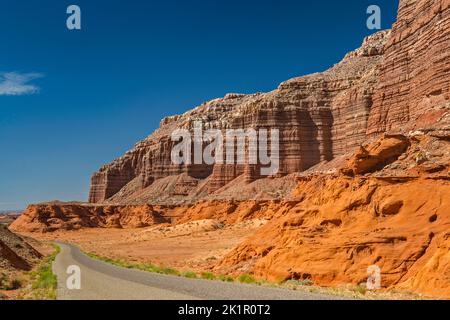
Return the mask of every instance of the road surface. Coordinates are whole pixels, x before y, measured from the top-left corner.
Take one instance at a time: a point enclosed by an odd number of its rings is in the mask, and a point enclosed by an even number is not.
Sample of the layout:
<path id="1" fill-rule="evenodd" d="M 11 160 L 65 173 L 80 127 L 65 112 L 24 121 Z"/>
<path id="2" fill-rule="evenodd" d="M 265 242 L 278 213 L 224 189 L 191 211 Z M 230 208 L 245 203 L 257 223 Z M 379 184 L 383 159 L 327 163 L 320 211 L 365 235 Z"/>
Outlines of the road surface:
<path id="1" fill-rule="evenodd" d="M 199 279 L 193 279 L 164 275 L 119 267 L 97 260 L 90 258 L 73 245 L 58 243 L 61 249 L 53 264 L 53 270 L 58 279 L 57 298 L 63 300 L 185 300 L 273 300 L 325 300 L 336 299 L 339 297 L 304 292 L 285 289 Z M 81 290 L 67 290 L 67 278 L 71 276 L 67 271 L 69 266 L 79 266 L 81 273 Z"/>

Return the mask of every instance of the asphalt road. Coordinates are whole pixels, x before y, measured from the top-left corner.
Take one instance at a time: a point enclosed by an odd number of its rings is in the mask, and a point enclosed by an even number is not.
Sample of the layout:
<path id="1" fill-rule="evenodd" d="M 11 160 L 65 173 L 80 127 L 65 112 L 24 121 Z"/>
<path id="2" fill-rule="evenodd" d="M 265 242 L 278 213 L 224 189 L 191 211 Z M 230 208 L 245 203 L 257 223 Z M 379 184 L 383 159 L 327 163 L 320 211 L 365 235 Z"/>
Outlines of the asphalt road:
<path id="1" fill-rule="evenodd" d="M 118 267 L 89 257 L 80 251 L 77 247 L 67 244 L 58 243 L 61 249 L 53 264 L 53 270 L 58 279 L 58 286 L 57 293 L 58 299 L 65 300 L 184 300 L 195 300 L 199 299 L 210 300 L 327 300 L 335 299 L 339 297 L 304 292 L 285 289 L 199 279 L 192 279 L 165 275 Z M 67 274 L 68 266 L 78 266 L 80 271 L 81 289 L 77 290 L 67 290 L 66 280 L 74 273 Z"/>

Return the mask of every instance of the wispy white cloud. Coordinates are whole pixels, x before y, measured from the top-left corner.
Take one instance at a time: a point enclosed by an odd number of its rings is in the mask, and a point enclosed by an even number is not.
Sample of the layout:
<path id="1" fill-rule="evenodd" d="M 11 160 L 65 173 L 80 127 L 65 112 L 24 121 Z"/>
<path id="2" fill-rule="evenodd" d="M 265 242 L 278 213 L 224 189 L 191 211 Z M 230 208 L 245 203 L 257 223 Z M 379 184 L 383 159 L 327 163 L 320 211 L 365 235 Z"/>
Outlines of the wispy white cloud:
<path id="1" fill-rule="evenodd" d="M 14 96 L 32 94 L 38 93 L 40 89 L 39 87 L 29 83 L 33 80 L 43 77 L 44 75 L 40 73 L 29 73 L 7 72 L 0 72 L 0 95 L 10 95 Z"/>

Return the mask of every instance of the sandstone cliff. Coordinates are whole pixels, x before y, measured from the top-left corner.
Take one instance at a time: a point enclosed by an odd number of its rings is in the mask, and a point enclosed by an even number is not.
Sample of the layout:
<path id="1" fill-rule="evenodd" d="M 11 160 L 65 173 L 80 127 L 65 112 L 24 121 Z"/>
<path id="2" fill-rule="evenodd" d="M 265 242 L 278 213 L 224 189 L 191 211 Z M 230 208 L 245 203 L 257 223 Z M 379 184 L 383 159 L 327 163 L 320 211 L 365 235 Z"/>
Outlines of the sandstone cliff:
<path id="1" fill-rule="evenodd" d="M 283 83 L 273 92 L 250 95 L 228 94 L 223 98 L 210 101 L 180 116 L 169 117 L 163 120 L 159 129 L 146 139 L 140 142 L 122 157 L 103 167 L 92 178 L 90 202 L 103 202 L 109 199 L 113 203 L 131 202 L 138 197 L 141 202 L 158 201 L 161 179 L 173 185 L 170 196 L 181 196 L 180 200 L 188 198 L 194 201 L 220 189 L 239 176 L 243 176 L 248 184 L 262 177 L 249 165 L 230 165 L 226 164 L 177 166 L 171 163 L 171 152 L 172 148 L 171 133 L 178 128 L 192 129 L 194 121 L 202 121 L 205 129 L 267 129 L 276 128 L 280 130 L 280 168 L 278 177 L 305 170 L 320 162 L 330 160 L 351 150 L 366 139 L 367 121 L 372 104 L 372 94 L 378 81 L 378 68 L 381 62 L 385 44 L 389 36 L 389 31 L 383 31 L 373 35 L 364 40 L 362 47 L 350 53 L 341 62 L 325 72 L 289 80 Z"/>
<path id="2" fill-rule="evenodd" d="M 223 98 L 210 101 L 182 115 L 169 117 L 161 121 L 161 127 L 146 139 L 140 142 L 122 157 L 103 167 L 93 175 L 89 201 L 95 203 L 107 202 L 114 203 L 168 203 L 193 202 L 219 190 L 240 176 L 248 184 L 261 178 L 254 166 L 248 164 L 240 165 L 195 165 L 177 166 L 172 164 L 170 155 L 173 145 L 170 135 L 177 128 L 192 129 L 194 121 L 202 121 L 205 129 L 266 129 L 276 128 L 280 130 L 280 168 L 278 177 L 303 171 L 313 166 L 351 151 L 361 143 L 384 132 L 404 133 L 434 124 L 449 112 L 450 86 L 450 0 L 401 0 L 399 9 L 398 20 L 391 31 L 379 32 L 365 39 L 361 48 L 350 53 L 338 64 L 324 72 L 288 80 L 272 92 L 249 95 L 229 94 Z M 254 186 L 256 193 L 265 192 Z"/>
<path id="3" fill-rule="evenodd" d="M 368 123 L 367 133 L 371 136 L 388 131 L 406 132 L 412 129 L 425 126 L 433 123 L 449 110 L 450 90 L 450 0 L 401 0 L 399 10 L 397 22 L 393 26 L 392 33 L 386 45 L 383 61 L 380 67 L 379 83 L 373 97 L 373 104 Z"/>

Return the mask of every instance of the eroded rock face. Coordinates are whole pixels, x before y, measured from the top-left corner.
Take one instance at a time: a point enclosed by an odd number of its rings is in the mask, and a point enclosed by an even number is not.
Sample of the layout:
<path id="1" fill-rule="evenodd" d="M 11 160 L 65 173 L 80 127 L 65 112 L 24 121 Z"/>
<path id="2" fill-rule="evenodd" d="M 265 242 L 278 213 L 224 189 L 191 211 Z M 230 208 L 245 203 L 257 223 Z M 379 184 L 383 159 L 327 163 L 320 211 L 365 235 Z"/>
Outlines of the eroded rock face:
<path id="1" fill-rule="evenodd" d="M 301 201 L 287 203 L 275 212 L 274 218 L 246 241 L 230 252 L 215 269 L 219 273 L 252 273 L 259 277 L 278 281 L 289 279 L 303 280 L 307 279 L 319 285 L 333 286 L 348 283 L 366 283 L 368 266 L 375 265 L 381 268 L 382 284 L 383 288 L 400 287 L 424 293 L 450 295 L 449 277 L 450 267 L 448 253 L 448 229 L 447 225 L 450 221 L 450 184 L 444 180 L 413 180 L 394 183 L 374 178 L 319 176 L 300 182 L 296 193 Z"/>
<path id="2" fill-rule="evenodd" d="M 400 4 L 397 22 L 393 26 L 391 35 L 386 45 L 383 61 L 380 68 L 379 83 L 374 93 L 372 110 L 369 118 L 367 132 L 370 137 L 385 132 L 403 132 L 434 123 L 443 114 L 449 111 L 450 89 L 450 0 L 401 0 Z"/>
<path id="3" fill-rule="evenodd" d="M 6 226 L 0 224 L 0 276 L 2 276 L 3 271 L 7 272 L 13 270 L 24 270 L 29 271 L 38 262 L 42 255 L 25 241 L 24 239 L 8 230 Z"/>
<path id="4" fill-rule="evenodd" d="M 377 33 L 364 40 L 362 47 L 350 53 L 338 64 L 328 71 L 289 80 L 283 83 L 273 92 L 249 95 L 229 94 L 223 98 L 210 101 L 182 115 L 167 118 L 162 121 L 160 129 L 138 144 L 121 158 L 102 168 L 93 175 L 89 200 L 94 203 L 103 202 L 114 196 L 114 202 L 128 201 L 138 197 L 139 192 L 150 187 L 157 180 L 168 177 L 186 175 L 191 178 L 184 183 L 179 179 L 177 188 L 187 195 L 197 192 L 196 188 L 201 184 L 204 195 L 215 192 L 241 175 L 248 183 L 260 178 L 259 166 L 226 164 L 176 166 L 172 164 L 170 155 L 173 145 L 169 135 L 177 128 L 192 129 L 194 121 L 202 121 L 205 129 L 271 129 L 276 128 L 280 130 L 280 176 L 306 170 L 315 165 L 351 151 L 368 138 L 372 138 L 384 133 L 403 133 L 433 125 L 450 114 L 450 0 L 401 0 L 397 20 L 392 30 Z"/>
<path id="5" fill-rule="evenodd" d="M 399 135 L 387 135 L 383 138 L 367 147 L 360 146 L 357 152 L 353 155 L 349 161 L 347 168 L 343 169 L 343 173 L 353 176 L 373 172 L 379 170 L 394 162 L 403 154 L 409 146 L 409 140 L 405 136 Z"/>
<path id="6" fill-rule="evenodd" d="M 111 228 L 138 228 L 166 222 L 168 221 L 161 213 L 161 208 L 148 205 L 134 206 L 92 206 L 80 204 L 59 204 L 45 203 L 43 204 L 30 205 L 26 210 L 9 228 L 14 231 L 23 232 L 51 232 L 59 230 L 78 230 L 84 228 L 92 228 L 96 227 Z"/>
<path id="7" fill-rule="evenodd" d="M 347 283 L 363 283 L 367 278 L 367 267 L 375 265 L 381 269 L 382 288 L 400 288 L 443 297 L 450 297 L 450 262 L 448 253 L 450 213 L 450 141 L 441 135 L 429 135 L 417 134 L 409 137 L 401 136 L 385 136 L 357 151 L 342 168 L 340 172 L 352 171 L 352 176 L 339 174 L 315 174 L 299 177 L 299 183 L 288 201 L 284 201 L 274 208 L 271 221 L 240 245 L 233 249 L 216 267 L 217 272 L 230 273 L 252 273 L 260 277 L 279 281 L 289 279 L 303 280 L 308 279 L 320 285 L 332 286 Z M 424 154 L 423 161 L 417 161 L 417 154 Z"/>
<path id="8" fill-rule="evenodd" d="M 327 161 L 352 150 L 368 138 L 387 132 L 406 132 L 431 125 L 449 113 L 450 85 L 450 17 L 449 0 L 405 0 L 400 2 L 399 17 L 392 30 L 375 34 L 365 39 L 362 47 L 348 54 L 342 62 L 325 72 L 289 80 L 281 84 L 278 89 L 270 93 L 249 95 L 232 94 L 209 102 L 183 115 L 166 118 L 161 123 L 161 128 L 149 137 L 139 143 L 123 157 L 104 167 L 92 177 L 90 202 L 102 202 L 116 195 L 115 201 L 132 198 L 132 194 L 146 188 L 158 179 L 185 174 L 194 179 L 187 183 L 178 182 L 187 195 L 203 181 L 207 179 L 206 190 L 210 193 L 216 191 L 243 174 L 248 183 L 260 178 L 259 167 L 248 165 L 200 165 L 176 166 L 172 164 L 170 155 L 173 145 L 170 135 L 177 128 L 192 128 L 194 121 L 202 120 L 205 129 L 246 129 L 250 128 L 267 129 L 276 128 L 280 130 L 280 176 L 305 170 L 323 161 Z M 127 197 L 117 195 L 126 185 Z"/>
<path id="9" fill-rule="evenodd" d="M 378 67 L 381 61 L 385 43 L 389 36 L 389 31 L 383 31 L 365 39 L 362 47 L 349 54 L 337 65 L 325 72 L 289 80 L 283 83 L 273 92 L 249 95 L 229 94 L 223 98 L 210 101 L 183 115 L 167 118 L 161 121 L 161 127 L 149 137 L 139 143 L 122 157 L 105 166 L 93 175 L 89 201 L 95 203 L 102 202 L 114 196 L 114 201 L 119 203 L 121 199 L 130 199 L 130 195 L 146 188 L 158 180 L 169 176 L 186 175 L 196 180 L 185 184 L 181 187 L 187 193 L 201 182 L 206 181 L 205 189 L 210 193 L 215 191 L 242 175 L 248 183 L 261 178 L 259 166 L 244 164 L 189 165 L 177 166 L 171 163 L 171 151 L 174 144 L 171 140 L 171 133 L 178 128 L 193 130 L 194 121 L 202 121 L 204 129 L 221 129 L 225 133 L 225 129 L 278 129 L 280 133 L 280 167 L 277 175 L 281 176 L 305 170 L 322 161 L 330 160 L 334 157 L 349 151 L 365 139 L 366 125 L 372 103 L 372 93 L 377 83 Z M 120 197 L 122 188 L 127 197 Z"/>
<path id="10" fill-rule="evenodd" d="M 126 228 L 130 229 L 143 228 L 160 224 L 181 224 L 192 221 L 203 220 L 213 220 L 223 223 L 231 224 L 258 218 L 271 218 L 274 208 L 278 208 L 280 202 L 270 201 L 248 200 L 250 201 L 202 201 L 193 205 L 165 206 L 135 205 L 98 205 L 63 203 L 46 203 L 31 205 L 24 212 L 9 228 L 22 233 L 50 233 L 62 230 L 77 230 L 93 228 Z"/>

